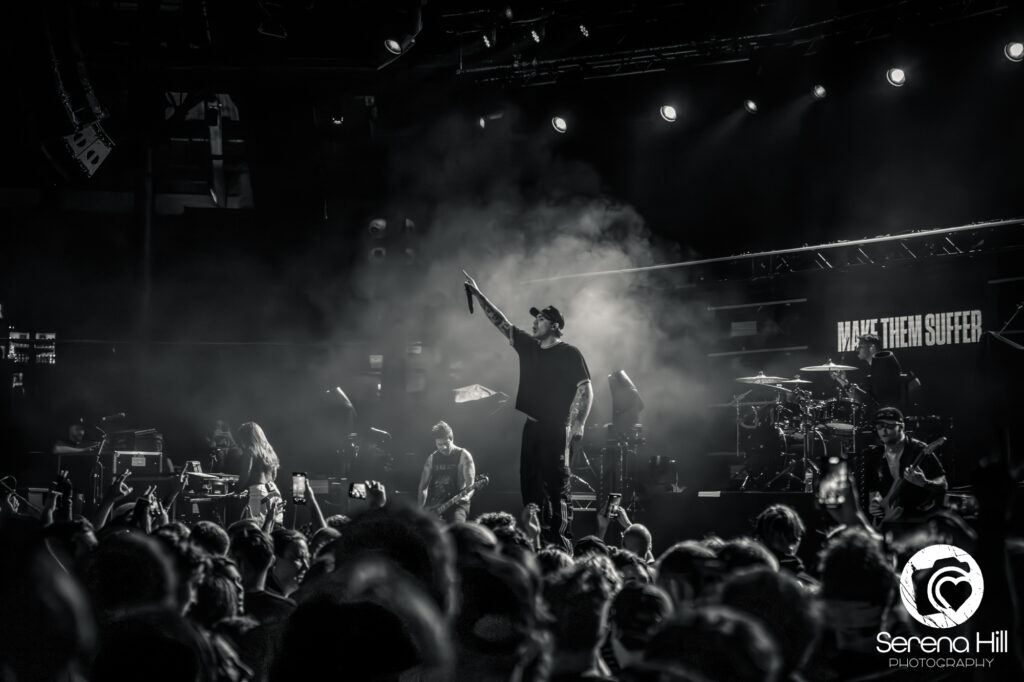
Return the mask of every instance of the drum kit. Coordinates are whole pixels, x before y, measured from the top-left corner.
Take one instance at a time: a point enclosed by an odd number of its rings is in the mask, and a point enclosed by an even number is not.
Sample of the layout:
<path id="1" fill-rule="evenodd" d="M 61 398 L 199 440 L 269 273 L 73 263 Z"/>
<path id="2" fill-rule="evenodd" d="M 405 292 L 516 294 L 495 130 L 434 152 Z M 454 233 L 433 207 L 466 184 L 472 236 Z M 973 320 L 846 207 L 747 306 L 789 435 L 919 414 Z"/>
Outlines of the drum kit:
<path id="1" fill-rule="evenodd" d="M 857 451 L 858 432 L 862 430 L 866 411 L 859 402 L 843 397 L 822 400 L 815 398 L 810 388 L 812 382 L 797 375 L 793 378 L 766 375 L 761 371 L 756 376 L 740 377 L 735 381 L 754 387 L 733 399 L 736 412 L 736 449 L 738 454 L 743 452 L 746 473 L 740 490 L 775 491 L 796 489 L 810 492 L 820 473 L 816 462 L 825 461 L 828 455 L 843 456 Z M 799 372 L 832 373 L 855 371 L 856 367 L 829 362 L 824 364 L 802 367 Z M 741 401 L 756 390 L 774 391 L 774 399 L 746 402 Z M 842 452 L 827 452 L 837 448 Z"/>

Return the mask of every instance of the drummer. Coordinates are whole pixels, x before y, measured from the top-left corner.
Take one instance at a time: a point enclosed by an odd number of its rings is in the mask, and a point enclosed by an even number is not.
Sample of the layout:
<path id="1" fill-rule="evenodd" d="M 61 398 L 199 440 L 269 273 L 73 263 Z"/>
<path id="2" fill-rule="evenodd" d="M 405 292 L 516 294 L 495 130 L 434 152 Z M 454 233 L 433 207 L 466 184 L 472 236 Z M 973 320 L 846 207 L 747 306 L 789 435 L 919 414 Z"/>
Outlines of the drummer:
<path id="1" fill-rule="evenodd" d="M 848 378 L 845 371 L 830 371 L 830 376 L 840 387 L 851 401 L 864 404 L 873 404 L 878 401 L 870 394 L 871 386 L 866 380 L 864 388 Z M 868 365 L 869 372 L 875 354 L 881 350 L 881 342 L 878 336 L 874 334 L 865 334 L 858 337 L 857 358 Z"/>

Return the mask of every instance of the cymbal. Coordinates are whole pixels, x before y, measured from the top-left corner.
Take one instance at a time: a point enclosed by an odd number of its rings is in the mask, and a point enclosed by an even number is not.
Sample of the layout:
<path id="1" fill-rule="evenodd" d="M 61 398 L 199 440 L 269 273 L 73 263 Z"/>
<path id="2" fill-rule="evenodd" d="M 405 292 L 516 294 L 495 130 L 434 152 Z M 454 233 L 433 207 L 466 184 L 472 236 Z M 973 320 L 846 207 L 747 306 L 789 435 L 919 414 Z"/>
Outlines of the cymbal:
<path id="1" fill-rule="evenodd" d="M 802 367 L 801 371 L 825 372 L 838 371 L 854 371 L 858 368 L 847 365 L 834 364 L 830 359 L 826 364 L 806 367 Z"/>
<path id="2" fill-rule="evenodd" d="M 750 377 L 741 377 L 734 380 L 741 383 L 758 385 L 771 384 L 776 384 L 786 380 L 785 377 L 766 376 L 762 371 L 758 375 Z"/>
<path id="3" fill-rule="evenodd" d="M 796 378 L 798 379 L 789 379 L 778 383 L 785 384 L 804 385 L 813 383 L 812 381 Z"/>

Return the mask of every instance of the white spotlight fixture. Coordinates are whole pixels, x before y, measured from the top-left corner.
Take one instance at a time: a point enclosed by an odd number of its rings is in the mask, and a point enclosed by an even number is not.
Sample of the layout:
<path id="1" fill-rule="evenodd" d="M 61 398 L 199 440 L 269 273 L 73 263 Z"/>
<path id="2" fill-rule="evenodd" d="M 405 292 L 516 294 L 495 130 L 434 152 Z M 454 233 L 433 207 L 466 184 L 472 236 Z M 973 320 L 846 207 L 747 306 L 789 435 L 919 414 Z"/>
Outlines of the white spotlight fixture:
<path id="1" fill-rule="evenodd" d="M 537 30 L 533 28 L 530 32 L 530 35 L 534 42 L 539 44 L 541 41 L 541 37 Z"/>
<path id="2" fill-rule="evenodd" d="M 585 24 L 580 24 L 579 27 L 580 33 L 581 33 L 583 37 L 589 37 L 590 34 L 588 29 Z"/>
<path id="3" fill-rule="evenodd" d="M 402 48 L 400 42 L 392 38 L 388 38 L 384 40 L 384 46 L 386 50 L 392 54 L 398 55 L 402 54 Z"/>
<path id="4" fill-rule="evenodd" d="M 758 106 L 756 102 L 752 99 L 748 99 L 744 101 L 744 107 L 748 113 L 752 114 L 756 114 L 758 111 Z"/>
<path id="5" fill-rule="evenodd" d="M 336 126 L 341 126 L 344 122 L 344 117 L 342 116 L 333 116 L 331 119 L 331 123 Z"/>
<path id="6" fill-rule="evenodd" d="M 673 106 L 669 105 L 664 105 L 660 107 L 660 114 L 663 119 L 667 122 L 672 123 L 677 120 L 677 111 Z"/>
<path id="7" fill-rule="evenodd" d="M 818 84 L 813 87 L 813 94 L 815 98 L 820 99 L 824 99 L 827 94 L 827 90 L 822 84 Z"/>
<path id="8" fill-rule="evenodd" d="M 1004 49 L 1004 53 L 1007 59 L 1013 62 L 1021 62 L 1024 57 L 1024 43 L 1017 41 L 1006 43 Z"/>
<path id="9" fill-rule="evenodd" d="M 478 119 L 478 124 L 481 129 L 485 129 L 486 127 L 486 118 L 482 116 Z"/>
<path id="10" fill-rule="evenodd" d="M 488 49 L 492 47 L 492 43 L 490 38 L 488 35 L 484 34 L 482 37 L 482 42 L 483 40 L 484 46 Z"/>
<path id="11" fill-rule="evenodd" d="M 559 116 L 556 116 L 551 119 L 551 124 L 555 131 L 561 134 L 567 133 L 567 123 L 565 119 Z"/>
<path id="12" fill-rule="evenodd" d="M 889 84 L 895 87 L 902 87 L 906 82 L 906 72 L 901 68 L 897 67 L 889 68 L 886 74 L 886 78 Z"/>

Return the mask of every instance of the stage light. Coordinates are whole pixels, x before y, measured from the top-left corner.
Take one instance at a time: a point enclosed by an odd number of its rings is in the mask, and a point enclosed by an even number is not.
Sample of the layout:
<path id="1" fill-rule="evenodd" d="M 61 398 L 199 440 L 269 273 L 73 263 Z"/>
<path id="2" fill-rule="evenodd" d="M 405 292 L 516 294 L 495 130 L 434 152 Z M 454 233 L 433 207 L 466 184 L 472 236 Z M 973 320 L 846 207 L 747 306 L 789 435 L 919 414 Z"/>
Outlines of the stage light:
<path id="1" fill-rule="evenodd" d="M 580 24 L 579 27 L 580 32 L 584 38 L 589 37 L 590 34 L 588 29 L 584 24 Z"/>
<path id="2" fill-rule="evenodd" d="M 331 119 L 332 124 L 336 126 L 341 126 L 344 122 L 344 117 L 342 116 L 333 116 Z"/>
<path id="3" fill-rule="evenodd" d="M 815 98 L 820 99 L 824 99 L 827 94 L 826 88 L 822 84 L 818 84 L 813 87 L 813 94 Z"/>
<path id="4" fill-rule="evenodd" d="M 1004 53 L 1007 59 L 1013 62 L 1021 62 L 1024 57 L 1024 43 L 1014 41 L 1006 44 L 1004 48 Z"/>
<path id="5" fill-rule="evenodd" d="M 488 49 L 492 47 L 492 43 L 488 35 L 484 34 L 482 37 L 483 42 L 486 48 L 488 48 Z"/>
<path id="6" fill-rule="evenodd" d="M 398 41 L 392 38 L 384 39 L 384 46 L 387 51 L 393 54 L 398 55 L 402 54 L 402 50 L 401 45 Z"/>
<path id="7" fill-rule="evenodd" d="M 373 247 L 369 252 L 368 259 L 371 263 L 377 263 L 382 261 L 386 258 L 387 252 L 386 247 Z"/>
<path id="8" fill-rule="evenodd" d="M 556 116 L 551 119 L 552 126 L 557 133 L 563 134 L 567 132 L 567 123 L 565 119 L 559 116 Z"/>
<path id="9" fill-rule="evenodd" d="M 748 99 L 744 101 L 744 107 L 748 113 L 752 114 L 756 114 L 758 111 L 758 106 L 756 102 L 752 99 Z"/>
<path id="10" fill-rule="evenodd" d="M 660 107 L 660 114 L 663 119 L 667 122 L 672 123 L 677 120 L 677 111 L 673 106 L 669 105 L 664 105 Z"/>
<path id="11" fill-rule="evenodd" d="M 485 117 L 481 116 L 478 120 L 478 124 L 481 129 L 485 129 L 486 127 L 486 121 Z"/>
<path id="12" fill-rule="evenodd" d="M 539 44 L 541 41 L 541 37 L 537 30 L 535 29 L 534 29 L 530 31 L 530 35 L 534 42 Z"/>
<path id="13" fill-rule="evenodd" d="M 906 74 L 904 70 L 898 67 L 893 67 L 888 70 L 886 74 L 886 78 L 889 84 L 895 87 L 902 87 L 906 82 Z"/>
<path id="14" fill-rule="evenodd" d="M 368 224 L 367 229 L 370 236 L 375 239 L 383 239 L 387 231 L 387 220 L 382 218 L 374 218 Z"/>

